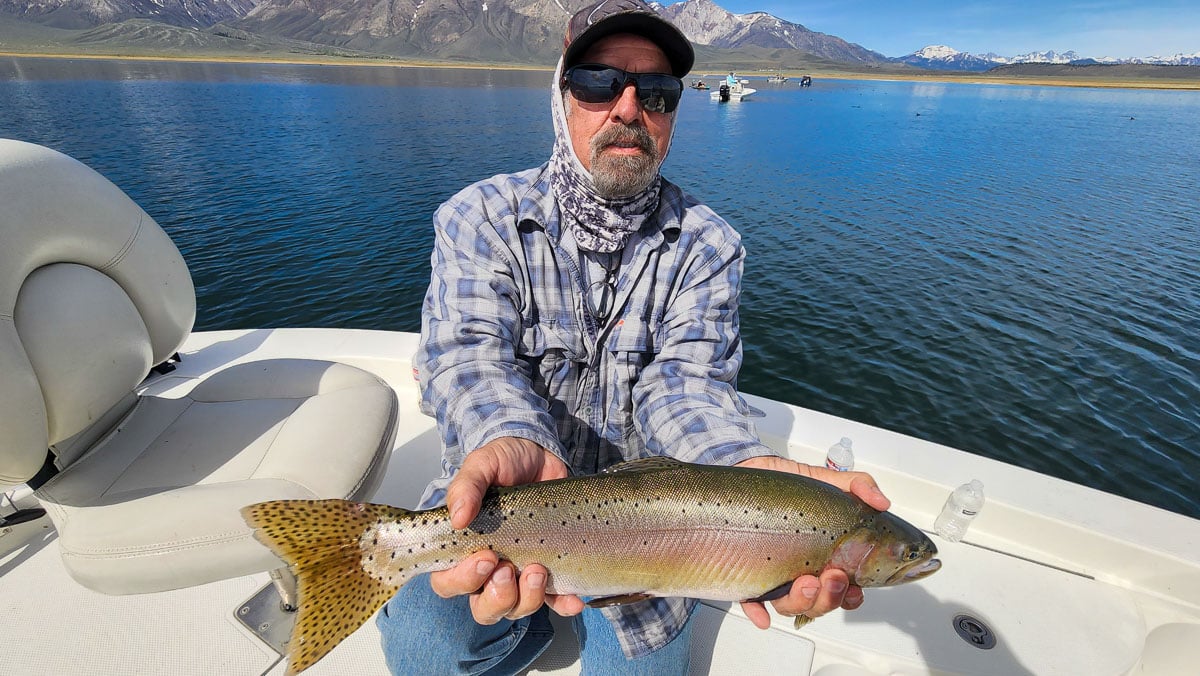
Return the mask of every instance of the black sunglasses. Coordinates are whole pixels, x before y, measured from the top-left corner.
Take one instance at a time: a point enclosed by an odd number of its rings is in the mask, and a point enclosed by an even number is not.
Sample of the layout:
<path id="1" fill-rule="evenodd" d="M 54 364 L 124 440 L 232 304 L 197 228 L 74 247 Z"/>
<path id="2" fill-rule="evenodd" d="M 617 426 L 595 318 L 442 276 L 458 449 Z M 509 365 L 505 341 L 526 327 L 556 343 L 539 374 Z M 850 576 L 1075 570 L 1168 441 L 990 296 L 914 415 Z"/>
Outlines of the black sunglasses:
<path id="1" fill-rule="evenodd" d="M 607 103 L 617 98 L 627 85 L 631 83 L 635 85 L 638 99 L 645 110 L 660 113 L 670 113 L 676 109 L 683 90 L 682 80 L 670 74 L 662 73 L 630 73 L 617 68 L 600 64 L 581 64 L 569 68 L 562 77 L 562 86 L 566 87 L 577 100 L 586 103 Z"/>

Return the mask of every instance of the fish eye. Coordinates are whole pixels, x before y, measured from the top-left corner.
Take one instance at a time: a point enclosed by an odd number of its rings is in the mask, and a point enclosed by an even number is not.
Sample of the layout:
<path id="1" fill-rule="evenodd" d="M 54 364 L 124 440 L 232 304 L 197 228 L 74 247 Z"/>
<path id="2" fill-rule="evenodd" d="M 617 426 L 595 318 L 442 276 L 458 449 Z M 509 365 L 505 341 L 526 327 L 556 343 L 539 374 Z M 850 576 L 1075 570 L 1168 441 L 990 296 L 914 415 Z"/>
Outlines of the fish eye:
<path id="1" fill-rule="evenodd" d="M 909 561 L 917 560 L 920 556 L 920 552 L 916 550 L 909 550 L 909 551 L 906 557 Z"/>

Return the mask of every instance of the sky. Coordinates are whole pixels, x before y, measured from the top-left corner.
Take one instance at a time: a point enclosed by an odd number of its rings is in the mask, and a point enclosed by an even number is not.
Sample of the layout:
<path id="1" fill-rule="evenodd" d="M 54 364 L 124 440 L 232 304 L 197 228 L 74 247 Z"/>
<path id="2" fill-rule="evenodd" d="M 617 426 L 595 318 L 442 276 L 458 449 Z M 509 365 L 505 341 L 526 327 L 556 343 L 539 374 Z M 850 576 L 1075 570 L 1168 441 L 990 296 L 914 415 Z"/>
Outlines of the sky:
<path id="1" fill-rule="evenodd" d="M 964 52 L 1010 56 L 1035 52 L 1073 50 L 1081 57 L 1109 57 L 1121 58 L 1200 53 L 1200 0 L 825 0 L 714 0 L 716 4 L 735 14 L 762 11 L 801 25 L 811 30 L 833 35 L 890 57 L 903 56 L 930 45 L 945 45 Z"/>

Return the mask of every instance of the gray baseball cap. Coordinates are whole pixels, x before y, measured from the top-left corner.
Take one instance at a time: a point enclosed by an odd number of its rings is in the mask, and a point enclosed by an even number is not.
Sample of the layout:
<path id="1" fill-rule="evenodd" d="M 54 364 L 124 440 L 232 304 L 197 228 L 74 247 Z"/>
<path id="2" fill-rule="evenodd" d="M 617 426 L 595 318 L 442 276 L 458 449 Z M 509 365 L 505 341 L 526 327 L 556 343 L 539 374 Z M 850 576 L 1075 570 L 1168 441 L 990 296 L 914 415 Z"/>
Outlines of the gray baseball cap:
<path id="1" fill-rule="evenodd" d="M 664 52 L 671 64 L 673 75 L 682 78 L 692 69 L 695 57 L 692 45 L 678 28 L 657 13 L 651 6 L 640 0 L 601 0 L 582 9 L 571 18 L 564 41 L 564 69 L 577 65 L 583 54 L 600 39 L 617 33 L 628 33 L 642 36 L 652 41 Z"/>

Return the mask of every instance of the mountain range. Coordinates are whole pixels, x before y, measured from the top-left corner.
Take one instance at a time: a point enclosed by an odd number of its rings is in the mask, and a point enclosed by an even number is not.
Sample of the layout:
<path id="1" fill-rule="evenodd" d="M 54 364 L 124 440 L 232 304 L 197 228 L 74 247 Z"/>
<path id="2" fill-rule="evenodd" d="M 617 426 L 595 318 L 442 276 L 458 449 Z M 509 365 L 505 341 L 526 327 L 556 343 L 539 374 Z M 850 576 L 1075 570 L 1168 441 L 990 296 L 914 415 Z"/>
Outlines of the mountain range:
<path id="1" fill-rule="evenodd" d="M 289 53 L 552 65 L 561 51 L 562 31 L 568 16 L 593 0 L 282 0 L 0 0 L 0 51 L 23 44 L 30 48 L 130 53 Z M 697 47 L 698 64 L 728 63 L 743 68 L 805 67 L 820 64 L 891 70 L 910 68 L 973 71 L 1020 63 L 1119 63 L 1114 59 L 1081 60 L 1074 52 L 1048 52 L 1009 57 L 970 54 L 935 45 L 903 57 L 890 58 L 857 44 L 760 12 L 735 15 L 710 0 L 688 0 L 667 6 L 655 3 L 655 9 L 674 22 Z M 1161 59 L 1128 59 L 1120 63 L 1200 65 L 1200 53 Z"/>
<path id="2" fill-rule="evenodd" d="M 1200 52 L 1191 55 L 1179 54 L 1169 57 L 1148 57 L 1119 59 L 1110 57 L 1089 58 L 1081 57 L 1073 51 L 1059 53 L 1054 51 L 1036 52 L 1010 57 L 1004 57 L 991 53 L 979 55 L 958 51 L 945 45 L 931 45 L 911 54 L 893 59 L 894 61 L 925 69 L 971 71 L 986 71 L 1001 66 L 1033 63 L 1083 65 L 1117 65 L 1122 64 L 1145 65 L 1177 65 L 1200 66 Z"/>

